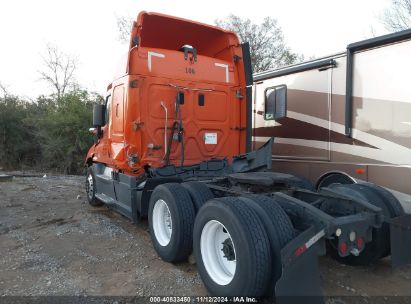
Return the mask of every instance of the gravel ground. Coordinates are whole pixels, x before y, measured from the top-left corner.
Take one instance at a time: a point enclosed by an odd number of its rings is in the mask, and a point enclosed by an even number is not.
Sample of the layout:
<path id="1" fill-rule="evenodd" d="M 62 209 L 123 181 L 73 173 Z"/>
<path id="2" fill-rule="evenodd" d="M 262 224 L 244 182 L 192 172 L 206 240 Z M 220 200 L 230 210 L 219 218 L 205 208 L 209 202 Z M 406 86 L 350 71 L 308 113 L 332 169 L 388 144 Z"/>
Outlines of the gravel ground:
<path id="1" fill-rule="evenodd" d="M 154 295 L 203 296 L 207 293 L 196 270 L 196 266 L 189 263 L 173 264 L 164 262 L 158 258 L 152 246 L 146 221 L 134 226 L 128 219 L 104 207 L 95 208 L 87 205 L 84 190 L 84 177 L 74 176 L 49 176 L 45 177 L 15 178 L 10 182 L 0 182 L 0 296 L 78 295 L 83 296 L 149 296 Z M 321 276 L 324 292 L 328 296 L 327 303 L 349 303 L 353 302 L 372 303 L 391 303 L 394 296 L 409 296 L 395 298 L 396 302 L 411 303 L 411 267 L 405 267 L 392 273 L 389 259 L 385 259 L 372 266 L 356 268 L 339 264 L 327 257 L 321 257 L 320 262 Z"/>

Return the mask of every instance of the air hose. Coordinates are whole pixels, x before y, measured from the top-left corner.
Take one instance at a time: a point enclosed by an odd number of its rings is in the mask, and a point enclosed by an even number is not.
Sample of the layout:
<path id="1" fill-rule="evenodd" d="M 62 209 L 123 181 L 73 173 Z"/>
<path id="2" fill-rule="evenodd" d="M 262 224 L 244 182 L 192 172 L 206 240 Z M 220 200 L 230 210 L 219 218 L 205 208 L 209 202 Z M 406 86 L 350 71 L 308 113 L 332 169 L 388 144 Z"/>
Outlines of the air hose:
<path id="1" fill-rule="evenodd" d="M 180 107 L 179 93 L 177 90 L 177 94 L 175 103 L 176 117 L 171 129 L 171 132 L 168 143 L 167 152 L 164 158 L 165 162 L 165 165 L 169 165 L 170 161 L 171 148 L 174 135 L 174 134 L 177 129 L 177 138 L 178 140 L 181 144 L 181 167 L 185 166 L 184 165 L 184 141 L 183 132 L 182 115 Z"/>

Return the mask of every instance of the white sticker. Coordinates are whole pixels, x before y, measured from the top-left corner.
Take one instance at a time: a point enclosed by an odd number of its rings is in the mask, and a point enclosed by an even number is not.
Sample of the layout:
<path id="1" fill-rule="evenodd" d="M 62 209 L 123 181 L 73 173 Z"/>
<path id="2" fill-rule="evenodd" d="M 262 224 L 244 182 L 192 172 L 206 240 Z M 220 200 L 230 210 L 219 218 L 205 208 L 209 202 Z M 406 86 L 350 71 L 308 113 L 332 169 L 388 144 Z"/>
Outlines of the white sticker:
<path id="1" fill-rule="evenodd" d="M 205 145 L 206 144 L 213 144 L 213 145 L 217 144 L 217 133 L 205 133 L 204 138 Z"/>

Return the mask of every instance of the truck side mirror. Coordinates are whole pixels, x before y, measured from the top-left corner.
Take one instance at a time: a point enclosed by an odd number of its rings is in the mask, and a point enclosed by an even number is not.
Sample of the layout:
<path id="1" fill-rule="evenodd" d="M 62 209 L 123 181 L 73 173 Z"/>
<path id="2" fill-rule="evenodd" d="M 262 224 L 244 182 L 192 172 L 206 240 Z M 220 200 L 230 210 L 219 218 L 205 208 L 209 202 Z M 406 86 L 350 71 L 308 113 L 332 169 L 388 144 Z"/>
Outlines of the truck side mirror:
<path id="1" fill-rule="evenodd" d="M 105 105 L 99 104 L 94 104 L 93 107 L 93 126 L 96 127 L 101 127 L 105 125 Z"/>

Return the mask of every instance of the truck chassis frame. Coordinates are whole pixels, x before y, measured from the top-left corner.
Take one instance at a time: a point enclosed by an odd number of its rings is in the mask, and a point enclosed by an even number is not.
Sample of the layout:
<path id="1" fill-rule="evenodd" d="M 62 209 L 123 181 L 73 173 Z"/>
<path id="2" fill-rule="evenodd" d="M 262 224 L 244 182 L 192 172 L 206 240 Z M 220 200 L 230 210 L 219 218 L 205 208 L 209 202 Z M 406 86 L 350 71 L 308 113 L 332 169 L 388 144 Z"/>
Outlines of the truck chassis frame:
<path id="1" fill-rule="evenodd" d="M 296 235 L 281 251 L 282 274 L 275 286 L 275 294 L 280 300 L 285 297 L 315 295 L 311 299 L 316 302 L 322 302 L 317 256 L 326 254 L 326 242 L 333 245 L 341 258 L 360 255 L 366 244 L 373 241 L 373 231 L 387 224 L 391 226 L 391 253 L 393 266 L 397 267 L 411 262 L 411 246 L 404 248 L 404 242 L 409 245 L 411 238 L 411 215 L 393 216 L 393 219 L 387 218 L 382 208 L 378 207 L 369 200 L 345 195 L 331 187 L 321 189 L 317 191 L 304 180 L 291 175 L 269 172 L 271 165 L 271 150 L 272 142 L 271 140 L 258 150 L 234 158 L 231 165 L 226 159 L 204 161 L 198 165 L 186 167 L 169 166 L 155 169 L 147 169 L 145 177 L 139 178 L 116 172 L 102 164 L 96 163 L 92 165 L 96 183 L 96 198 L 137 223 L 141 217 L 147 217 L 151 195 L 157 186 L 172 183 L 183 183 L 189 181 L 195 181 L 207 186 L 216 197 L 252 197 L 256 195 L 263 195 L 270 198 L 282 208 L 291 220 L 296 231 Z M 379 187 L 364 182 L 364 187 Z"/>

